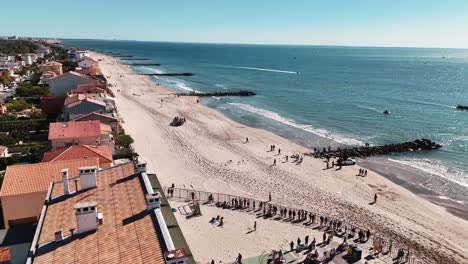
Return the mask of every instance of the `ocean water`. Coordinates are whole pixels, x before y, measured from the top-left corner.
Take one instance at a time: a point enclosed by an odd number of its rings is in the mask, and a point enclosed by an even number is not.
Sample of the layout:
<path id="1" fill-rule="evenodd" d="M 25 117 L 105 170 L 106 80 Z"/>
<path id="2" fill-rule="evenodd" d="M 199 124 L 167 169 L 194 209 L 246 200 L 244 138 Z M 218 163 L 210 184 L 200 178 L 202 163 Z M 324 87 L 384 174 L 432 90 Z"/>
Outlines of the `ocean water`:
<path id="1" fill-rule="evenodd" d="M 439 183 L 423 185 L 442 197 L 452 197 L 456 201 L 465 202 L 468 185 L 468 112 L 458 111 L 453 107 L 458 104 L 468 104 L 468 50 L 444 49 L 390 48 L 311 46 L 242 45 L 86 40 L 63 40 L 64 44 L 102 51 L 117 52 L 151 60 L 138 62 L 161 63 L 161 66 L 139 66 L 133 68 L 139 72 L 190 72 L 196 75 L 189 77 L 152 77 L 155 81 L 177 91 L 232 91 L 243 89 L 256 91 L 258 96 L 238 98 L 234 97 L 210 98 L 202 102 L 222 112 L 229 117 L 244 124 L 269 130 L 286 137 L 310 148 L 332 146 L 397 143 L 422 138 L 429 138 L 443 145 L 442 149 L 437 151 L 394 155 L 385 157 L 386 161 L 415 169 Z M 382 115 L 383 110 L 391 111 L 391 115 Z M 452 189 L 463 190 L 455 195 Z M 449 186 L 442 189 L 441 184 Z"/>

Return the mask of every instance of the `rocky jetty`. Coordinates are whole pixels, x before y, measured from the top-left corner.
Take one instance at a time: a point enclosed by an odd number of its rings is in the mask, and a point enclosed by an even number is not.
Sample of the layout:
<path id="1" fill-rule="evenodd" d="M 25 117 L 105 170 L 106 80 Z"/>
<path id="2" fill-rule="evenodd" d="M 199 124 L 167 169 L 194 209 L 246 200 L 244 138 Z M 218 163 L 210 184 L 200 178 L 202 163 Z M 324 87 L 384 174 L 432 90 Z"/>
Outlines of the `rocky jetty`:
<path id="1" fill-rule="evenodd" d="M 229 96 L 252 96 L 256 95 L 256 93 L 252 91 L 244 90 L 240 90 L 242 91 L 232 92 L 216 92 L 198 93 L 194 92 L 186 93 L 178 93 L 175 95 L 182 96 L 192 96 L 203 97 L 214 96 L 218 97 Z"/>
<path id="2" fill-rule="evenodd" d="M 468 112 L 468 105 L 462 105 L 460 104 L 456 106 L 456 109 L 461 110 L 467 110 Z"/>
<path id="3" fill-rule="evenodd" d="M 417 140 L 402 143 L 394 144 L 389 144 L 377 146 L 363 146 L 343 149 L 339 148 L 335 150 L 330 149 L 328 150 L 324 148 L 322 151 L 319 150 L 314 153 L 308 153 L 305 155 L 312 156 L 317 158 L 338 157 L 345 159 L 352 157 L 359 157 L 363 158 L 373 156 L 385 155 L 395 153 L 410 152 L 415 151 L 430 150 L 434 150 L 438 149 L 442 147 L 441 145 L 436 143 L 429 139 L 415 139 Z"/>

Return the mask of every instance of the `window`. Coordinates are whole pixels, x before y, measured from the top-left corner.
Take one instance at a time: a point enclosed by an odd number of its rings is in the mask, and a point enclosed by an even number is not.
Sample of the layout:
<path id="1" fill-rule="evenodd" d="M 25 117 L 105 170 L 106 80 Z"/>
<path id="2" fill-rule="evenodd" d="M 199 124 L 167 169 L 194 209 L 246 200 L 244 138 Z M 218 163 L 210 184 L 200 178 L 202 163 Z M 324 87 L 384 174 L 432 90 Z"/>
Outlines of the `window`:
<path id="1" fill-rule="evenodd" d="M 83 212 L 85 212 L 89 211 L 89 208 L 83 208 Z"/>

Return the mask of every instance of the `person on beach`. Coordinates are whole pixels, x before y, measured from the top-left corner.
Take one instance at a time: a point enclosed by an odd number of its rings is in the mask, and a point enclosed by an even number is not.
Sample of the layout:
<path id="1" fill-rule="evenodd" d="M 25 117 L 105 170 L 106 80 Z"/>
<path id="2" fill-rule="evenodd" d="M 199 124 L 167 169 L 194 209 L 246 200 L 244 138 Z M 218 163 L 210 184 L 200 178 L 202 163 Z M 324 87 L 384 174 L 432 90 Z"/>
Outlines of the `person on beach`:
<path id="1" fill-rule="evenodd" d="M 305 244 L 307 247 L 308 244 L 309 236 L 308 234 L 305 238 Z"/>
<path id="2" fill-rule="evenodd" d="M 254 221 L 254 225 L 253 230 L 256 231 L 256 225 L 257 227 L 256 221 Z"/>
<path id="3" fill-rule="evenodd" d="M 211 263 L 211 264 L 215 264 L 215 262 L 212 258 Z"/>
<path id="4" fill-rule="evenodd" d="M 246 137 L 246 143 L 249 143 L 249 139 L 250 138 Z"/>
<path id="5" fill-rule="evenodd" d="M 372 203 L 376 204 L 377 198 L 377 193 L 375 193 L 374 198 L 374 202 Z"/>
<path id="6" fill-rule="evenodd" d="M 239 253 L 236 259 L 236 263 L 238 264 L 242 264 L 242 257 L 241 253 Z"/>
<path id="7" fill-rule="evenodd" d="M 288 161 L 289 156 L 287 154 L 285 157 L 285 162 L 289 162 Z"/>
<path id="8" fill-rule="evenodd" d="M 294 247 L 294 243 L 292 240 L 290 243 L 290 251 L 293 251 Z"/>
<path id="9" fill-rule="evenodd" d="M 358 176 L 361 176 L 362 174 L 362 169 L 359 169 L 359 173 Z"/>
<path id="10" fill-rule="evenodd" d="M 276 166 L 276 159 L 274 159 L 274 161 L 272 165 L 272 166 Z"/>
<path id="11" fill-rule="evenodd" d="M 297 241 L 297 246 L 299 247 L 301 244 L 301 240 L 298 236 Z"/>
<path id="12" fill-rule="evenodd" d="M 366 178 L 367 174 L 367 170 L 365 170 L 364 175 Z"/>
<path id="13" fill-rule="evenodd" d="M 272 199 L 271 195 L 271 192 L 269 192 L 269 201 L 270 203 Z"/>
<path id="14" fill-rule="evenodd" d="M 281 149 L 278 149 L 278 155 L 282 154 L 281 153 Z"/>

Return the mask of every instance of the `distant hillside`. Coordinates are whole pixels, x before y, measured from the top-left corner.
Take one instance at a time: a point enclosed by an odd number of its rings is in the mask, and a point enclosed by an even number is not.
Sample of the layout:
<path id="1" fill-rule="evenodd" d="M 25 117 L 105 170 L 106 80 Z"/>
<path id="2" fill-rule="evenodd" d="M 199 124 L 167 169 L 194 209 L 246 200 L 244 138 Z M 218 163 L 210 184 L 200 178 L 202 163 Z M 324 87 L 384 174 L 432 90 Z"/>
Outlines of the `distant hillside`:
<path id="1" fill-rule="evenodd" d="M 30 41 L 24 40 L 0 40 L 0 54 L 16 54 L 33 53 L 36 48 L 37 50 L 38 46 L 38 45 Z"/>

